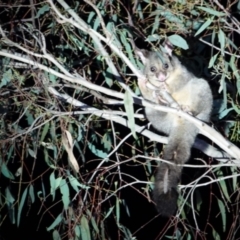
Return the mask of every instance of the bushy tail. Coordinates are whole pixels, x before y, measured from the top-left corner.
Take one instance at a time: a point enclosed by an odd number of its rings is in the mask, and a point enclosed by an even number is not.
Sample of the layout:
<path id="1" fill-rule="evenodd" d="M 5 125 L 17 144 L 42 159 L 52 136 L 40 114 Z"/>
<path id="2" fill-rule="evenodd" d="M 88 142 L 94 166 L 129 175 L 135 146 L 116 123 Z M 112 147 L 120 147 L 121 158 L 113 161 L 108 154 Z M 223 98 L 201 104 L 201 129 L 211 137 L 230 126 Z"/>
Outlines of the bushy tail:
<path id="1" fill-rule="evenodd" d="M 155 178 L 155 187 L 153 193 L 153 198 L 155 202 L 157 205 L 157 210 L 164 216 L 170 216 L 174 214 L 177 208 L 177 204 L 178 194 L 177 186 L 180 179 L 181 173 L 181 167 L 176 166 L 165 163 L 162 163 L 159 167 L 157 174 Z"/>
<path id="2" fill-rule="evenodd" d="M 155 179 L 155 187 L 153 193 L 153 198 L 157 206 L 158 211 L 164 216 L 168 217 L 172 215 L 176 212 L 177 207 L 178 191 L 177 187 L 181 177 L 182 167 L 176 165 L 163 162 L 159 167 Z M 169 136 L 169 143 L 165 147 L 163 153 L 163 159 L 168 160 L 176 164 L 184 164 L 189 159 L 190 155 L 191 148 L 194 142 L 195 138 L 197 134 L 197 128 L 193 125 L 189 123 L 185 123 L 178 127 L 175 127 L 171 132 Z"/>

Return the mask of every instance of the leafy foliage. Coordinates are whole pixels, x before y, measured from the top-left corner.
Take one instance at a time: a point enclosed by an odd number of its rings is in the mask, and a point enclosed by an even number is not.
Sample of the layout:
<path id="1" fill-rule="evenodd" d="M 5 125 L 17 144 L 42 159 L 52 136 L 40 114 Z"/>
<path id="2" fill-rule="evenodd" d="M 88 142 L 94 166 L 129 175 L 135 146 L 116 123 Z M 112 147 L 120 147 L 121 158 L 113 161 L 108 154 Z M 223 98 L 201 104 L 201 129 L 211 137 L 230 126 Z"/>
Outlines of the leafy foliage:
<path id="1" fill-rule="evenodd" d="M 221 4 L 217 1 L 142 1 L 68 1 L 61 0 L 55 1 L 49 0 L 36 4 L 31 1 L 21 1 L 20 5 L 16 3 L 1 4 L 1 21 L 0 28 L 1 40 L 0 117 L 0 165 L 1 173 L 0 204 L 1 208 L 0 223 L 4 227 L 11 223 L 24 230 L 24 222 L 28 221 L 26 234 L 22 239 L 43 239 L 46 229 L 53 239 L 196 239 L 234 239 L 238 232 L 239 216 L 239 172 L 237 161 L 230 162 L 226 161 L 226 154 L 206 142 L 194 146 L 207 154 L 205 155 L 194 149 L 192 157 L 199 161 L 190 161 L 191 166 L 185 170 L 180 188 L 179 210 L 176 216 L 168 220 L 157 216 L 151 197 L 152 184 L 155 170 L 162 148 L 160 143 L 166 143 L 166 139 L 145 128 L 147 123 L 141 120 L 145 117 L 139 112 L 140 106 L 135 104 L 139 90 L 136 78 L 142 75 L 138 69 L 143 65 L 135 58 L 131 38 L 139 48 L 158 49 L 166 37 L 176 46 L 175 52 L 197 76 L 201 76 L 209 80 L 215 99 L 212 120 L 221 133 L 233 143 L 239 144 L 239 103 L 240 84 L 238 43 L 240 35 L 238 16 L 239 10 L 239 2 Z M 1 230 L 1 235 L 8 235 L 10 239 L 12 233 Z M 36 236 L 32 233 L 39 229 L 42 231 Z M 149 142 L 148 138 L 157 142 Z"/>

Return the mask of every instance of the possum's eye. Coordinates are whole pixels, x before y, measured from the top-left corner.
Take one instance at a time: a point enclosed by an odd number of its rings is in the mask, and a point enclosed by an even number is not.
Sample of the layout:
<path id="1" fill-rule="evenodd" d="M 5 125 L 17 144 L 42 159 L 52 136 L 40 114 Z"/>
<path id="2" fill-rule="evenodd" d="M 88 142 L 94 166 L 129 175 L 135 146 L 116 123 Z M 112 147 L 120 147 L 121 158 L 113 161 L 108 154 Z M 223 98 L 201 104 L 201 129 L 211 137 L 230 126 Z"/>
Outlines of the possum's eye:
<path id="1" fill-rule="evenodd" d="M 163 68 L 166 69 L 170 68 L 169 67 L 169 66 L 166 62 L 164 65 L 163 63 Z"/>
<path id="2" fill-rule="evenodd" d="M 157 70 L 155 66 L 151 66 L 153 67 L 150 67 L 150 71 L 152 72 L 156 72 Z"/>

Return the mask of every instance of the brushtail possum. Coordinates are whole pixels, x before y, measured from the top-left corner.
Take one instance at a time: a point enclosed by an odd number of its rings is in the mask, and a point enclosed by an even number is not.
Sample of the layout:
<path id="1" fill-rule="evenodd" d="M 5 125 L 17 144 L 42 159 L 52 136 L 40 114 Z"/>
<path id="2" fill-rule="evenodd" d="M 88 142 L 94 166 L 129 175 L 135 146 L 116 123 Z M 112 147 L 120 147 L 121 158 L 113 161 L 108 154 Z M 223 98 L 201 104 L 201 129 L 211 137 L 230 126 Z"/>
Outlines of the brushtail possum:
<path id="1" fill-rule="evenodd" d="M 172 45 L 167 41 L 163 48 L 158 52 L 135 49 L 135 51 L 139 56 L 144 65 L 144 79 L 138 79 L 138 84 L 143 97 L 148 100 L 157 104 L 167 106 L 172 106 L 168 100 L 161 96 L 160 92 L 167 91 L 182 109 L 202 121 L 208 122 L 210 117 L 212 106 L 212 93 L 207 81 L 201 78 L 197 78 L 182 65 L 177 57 L 172 54 Z M 177 186 L 181 177 L 182 167 L 175 164 L 182 164 L 189 160 L 192 146 L 198 133 L 198 128 L 190 122 L 172 113 L 162 112 L 149 108 L 145 108 L 145 115 L 155 129 L 169 136 L 168 142 L 163 151 L 163 159 L 168 160 L 174 163 L 170 164 L 164 162 L 159 165 L 155 179 L 155 185 L 153 193 L 153 198 L 157 206 L 158 211 L 163 215 L 168 217 L 175 214 L 177 207 L 178 191 Z"/>

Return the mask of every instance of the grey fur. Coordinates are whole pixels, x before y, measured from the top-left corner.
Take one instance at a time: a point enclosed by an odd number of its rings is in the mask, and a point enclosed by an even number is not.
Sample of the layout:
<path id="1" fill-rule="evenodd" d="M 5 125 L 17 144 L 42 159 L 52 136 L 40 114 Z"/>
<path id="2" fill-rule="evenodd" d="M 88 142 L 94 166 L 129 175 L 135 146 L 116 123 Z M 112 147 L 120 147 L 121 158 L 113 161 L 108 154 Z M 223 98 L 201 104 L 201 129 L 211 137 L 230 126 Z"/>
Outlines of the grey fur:
<path id="1" fill-rule="evenodd" d="M 165 46 L 166 51 L 159 52 L 159 53 L 136 49 L 136 52 L 140 57 L 144 65 L 144 74 L 147 79 L 139 79 L 139 87 L 144 98 L 155 103 L 162 105 L 168 105 L 168 103 L 156 95 L 156 91 L 168 91 L 174 100 L 184 109 L 195 117 L 205 122 L 209 122 L 212 106 L 212 94 L 209 86 L 206 80 L 196 77 L 185 68 L 176 57 L 171 54 L 172 50 L 167 43 Z M 198 129 L 193 124 L 182 118 L 172 113 L 161 112 L 150 108 L 145 108 L 145 113 L 147 118 L 156 130 L 169 136 L 169 142 L 165 147 L 163 153 L 163 159 L 171 161 L 176 164 L 183 164 L 189 160 L 192 146 L 198 133 Z M 170 216 L 174 214 L 177 208 L 178 191 L 177 186 L 181 177 L 182 167 L 175 165 L 164 163 L 160 163 L 155 179 L 155 186 L 153 194 L 153 198 L 157 205 L 158 211 L 165 216 Z M 148 87 L 149 82 L 153 88 Z"/>

